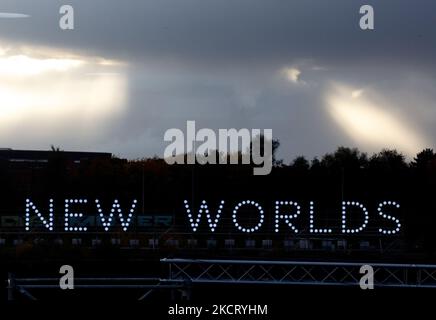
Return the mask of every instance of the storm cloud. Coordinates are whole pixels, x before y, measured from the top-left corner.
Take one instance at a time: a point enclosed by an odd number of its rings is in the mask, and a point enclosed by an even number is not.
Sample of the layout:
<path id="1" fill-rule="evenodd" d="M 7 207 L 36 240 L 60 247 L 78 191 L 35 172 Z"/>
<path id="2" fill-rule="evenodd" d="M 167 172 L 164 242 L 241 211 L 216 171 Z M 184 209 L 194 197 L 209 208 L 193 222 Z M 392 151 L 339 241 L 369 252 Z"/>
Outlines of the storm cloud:
<path id="1" fill-rule="evenodd" d="M 30 15 L 27 19 L 0 19 L 0 50 L 4 51 L 4 59 L 27 52 L 34 57 L 51 57 L 44 52 L 54 51 L 58 59 L 66 55 L 86 62 L 82 69 L 68 71 L 69 78 L 64 85 L 87 84 L 88 77 L 97 77 L 107 85 L 114 85 L 112 92 L 102 90 L 92 81 L 90 96 L 99 101 L 108 96 L 120 106 L 101 105 L 101 117 L 95 114 L 89 124 L 83 122 L 90 107 L 70 111 L 68 117 L 52 114 L 52 119 L 38 109 L 18 117 L 0 120 L 0 143 L 2 147 L 45 149 L 53 143 L 65 149 L 104 150 L 128 158 L 162 155 L 165 145 L 163 139 L 164 131 L 170 128 L 184 128 L 187 120 L 196 120 L 198 127 L 221 128 L 271 128 L 275 137 L 281 141 L 280 156 L 288 161 L 296 155 L 317 156 L 342 145 L 359 147 L 368 152 L 376 151 L 382 147 L 399 148 L 410 156 L 424 147 L 435 147 L 432 137 L 436 136 L 435 76 L 436 2 L 419 0 L 412 3 L 404 0 L 370 1 L 346 0 L 321 1 L 239 0 L 234 1 L 198 0 L 181 0 L 121 1 L 111 0 L 69 1 L 75 10 L 75 31 L 62 31 L 58 26 L 62 1 L 1 0 L 0 12 Z M 359 7 L 364 4 L 374 5 L 375 14 L 375 31 L 362 31 L 359 27 Z M 84 95 L 65 96 L 85 104 L 90 101 Z M 0 88 L 13 81 L 6 77 L 0 78 Z M 47 80 L 48 92 L 60 91 Z M 393 131 L 388 140 L 383 134 L 382 128 Z M 100 61 L 111 61 L 117 63 L 105 64 Z M 31 81 L 25 85 L 31 90 Z M 366 136 L 364 130 L 374 133 Z"/>

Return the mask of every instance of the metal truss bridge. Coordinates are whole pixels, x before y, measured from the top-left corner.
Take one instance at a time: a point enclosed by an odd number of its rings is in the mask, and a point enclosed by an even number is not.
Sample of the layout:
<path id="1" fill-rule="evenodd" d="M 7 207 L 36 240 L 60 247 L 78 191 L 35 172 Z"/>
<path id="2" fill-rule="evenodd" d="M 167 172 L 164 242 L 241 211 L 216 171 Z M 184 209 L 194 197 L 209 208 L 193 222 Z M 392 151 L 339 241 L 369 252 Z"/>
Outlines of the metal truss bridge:
<path id="1" fill-rule="evenodd" d="M 167 278 L 74 278 L 74 287 L 79 289 L 137 289 L 146 291 L 138 299 L 143 300 L 156 290 L 170 290 L 172 298 L 176 298 L 175 294 L 180 293 L 180 298 L 189 300 L 195 284 L 256 285 L 295 285 L 318 286 L 359 286 L 362 275 L 359 270 L 365 265 L 372 266 L 374 273 L 374 287 L 425 288 L 436 288 L 436 265 L 422 264 L 388 264 L 378 263 L 294 261 L 229 260 L 163 259 L 160 261 L 168 270 Z M 19 278 L 10 273 L 7 281 L 8 299 L 13 301 L 17 293 L 31 300 L 37 300 L 30 291 L 44 289 L 59 289 L 59 278 Z"/>

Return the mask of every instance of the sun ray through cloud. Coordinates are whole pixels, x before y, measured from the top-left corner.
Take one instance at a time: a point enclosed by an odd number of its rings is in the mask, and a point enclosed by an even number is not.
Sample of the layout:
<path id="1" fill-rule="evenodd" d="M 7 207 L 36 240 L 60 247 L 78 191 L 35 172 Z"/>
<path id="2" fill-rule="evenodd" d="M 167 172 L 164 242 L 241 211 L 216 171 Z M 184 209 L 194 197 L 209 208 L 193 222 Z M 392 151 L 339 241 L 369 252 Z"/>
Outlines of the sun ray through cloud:
<path id="1" fill-rule="evenodd" d="M 362 89 L 353 89 L 341 84 L 335 84 L 326 97 L 326 103 L 328 112 L 332 118 L 342 129 L 342 130 L 360 146 L 375 151 L 382 148 L 397 148 L 411 157 L 427 145 L 425 137 L 411 128 L 407 122 L 391 112 L 392 109 L 385 105 L 377 104 L 371 97 L 367 97 Z"/>

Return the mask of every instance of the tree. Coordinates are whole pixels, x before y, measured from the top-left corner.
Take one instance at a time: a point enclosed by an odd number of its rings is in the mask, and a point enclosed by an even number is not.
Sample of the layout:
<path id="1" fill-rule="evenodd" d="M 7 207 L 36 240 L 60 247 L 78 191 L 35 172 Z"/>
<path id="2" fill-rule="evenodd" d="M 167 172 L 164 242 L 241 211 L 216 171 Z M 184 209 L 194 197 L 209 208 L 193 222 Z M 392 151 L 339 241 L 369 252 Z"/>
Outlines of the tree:
<path id="1" fill-rule="evenodd" d="M 356 148 L 339 147 L 333 154 L 327 154 L 323 157 L 321 161 L 321 165 L 326 168 L 335 170 L 336 169 L 359 169 L 367 166 L 368 162 L 366 153 L 362 153 Z"/>
<path id="2" fill-rule="evenodd" d="M 405 156 L 401 153 L 394 149 L 390 150 L 388 149 L 384 149 L 377 154 L 373 155 L 370 160 L 370 166 L 375 169 L 382 169 L 392 171 L 392 170 L 403 169 L 407 167 L 407 164 L 405 160 Z"/>
<path id="3" fill-rule="evenodd" d="M 430 164 L 436 162 L 436 155 L 432 149 L 427 148 L 417 154 L 413 161 L 411 162 L 411 166 L 414 168 L 423 169 L 427 168 Z"/>
<path id="4" fill-rule="evenodd" d="M 50 145 L 52 146 L 50 147 L 52 152 L 59 153 L 57 152 L 61 152 L 63 151 L 59 148 L 61 147 L 55 147 L 54 145 Z"/>
<path id="5" fill-rule="evenodd" d="M 304 171 L 309 170 L 310 166 L 309 161 L 303 156 L 297 156 L 299 157 L 295 158 L 291 165 L 292 167 L 293 168 L 297 170 Z"/>

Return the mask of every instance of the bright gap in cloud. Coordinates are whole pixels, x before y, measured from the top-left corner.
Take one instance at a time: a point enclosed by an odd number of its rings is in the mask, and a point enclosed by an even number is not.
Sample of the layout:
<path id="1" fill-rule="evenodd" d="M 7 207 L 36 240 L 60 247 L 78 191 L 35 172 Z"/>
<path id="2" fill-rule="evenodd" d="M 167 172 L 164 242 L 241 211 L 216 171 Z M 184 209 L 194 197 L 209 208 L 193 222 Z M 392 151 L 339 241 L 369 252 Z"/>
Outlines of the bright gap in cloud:
<path id="1" fill-rule="evenodd" d="M 284 74 L 288 81 L 292 82 L 296 84 L 299 83 L 301 72 L 300 70 L 294 67 L 288 67 L 283 69 L 282 68 L 282 73 Z"/>
<path id="2" fill-rule="evenodd" d="M 345 132 L 350 137 L 357 143 L 359 147 L 368 148 L 372 151 L 379 151 L 384 148 L 395 148 L 411 157 L 427 146 L 425 138 L 414 130 L 411 127 L 406 121 L 388 111 L 392 110 L 387 104 L 379 105 L 369 98 L 365 96 L 363 90 L 353 89 L 343 85 L 334 85 L 326 97 L 327 110 L 333 119 Z"/>
<path id="3" fill-rule="evenodd" d="M 40 143 L 40 139 L 48 139 L 47 144 L 52 139 L 56 139 L 62 142 L 62 137 L 80 134 L 90 141 L 102 134 L 107 125 L 106 121 L 117 117 L 124 111 L 127 103 L 127 75 L 123 64 L 107 59 L 82 55 L 74 55 L 61 50 L 35 48 L 31 47 L 17 48 L 4 47 L 0 49 L 0 145 L 14 147 L 21 144 L 13 139 L 21 139 Z M 80 132 L 72 132 L 72 123 L 77 123 L 80 127 Z M 27 131 L 23 128 L 32 128 L 38 132 Z"/>

